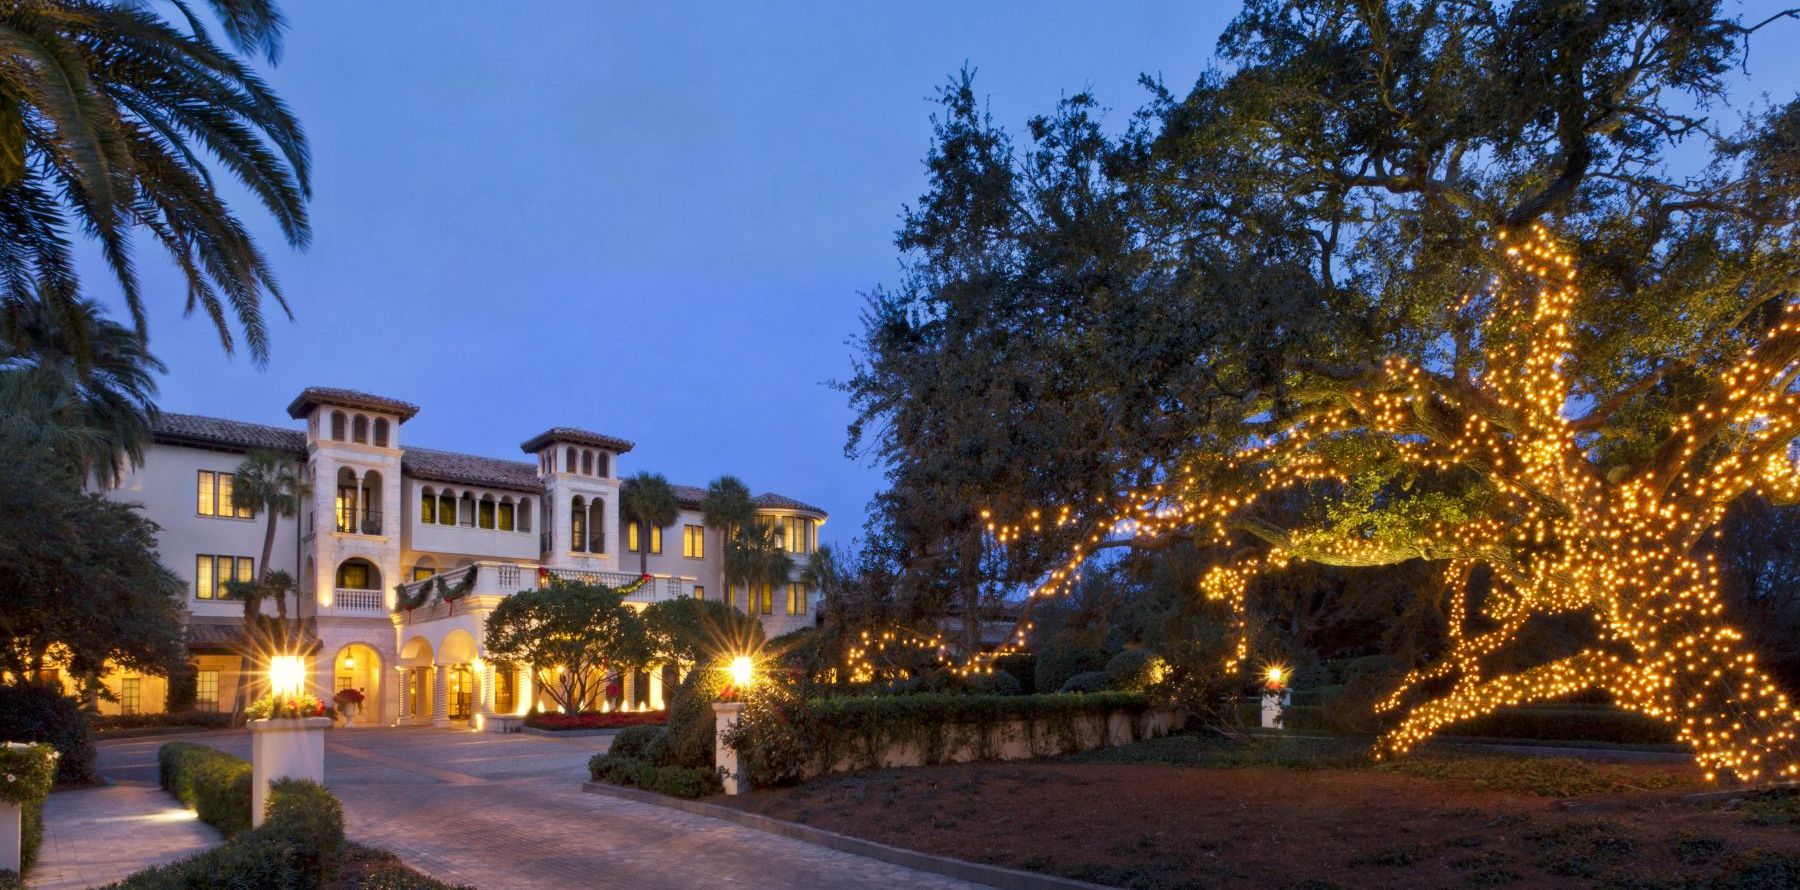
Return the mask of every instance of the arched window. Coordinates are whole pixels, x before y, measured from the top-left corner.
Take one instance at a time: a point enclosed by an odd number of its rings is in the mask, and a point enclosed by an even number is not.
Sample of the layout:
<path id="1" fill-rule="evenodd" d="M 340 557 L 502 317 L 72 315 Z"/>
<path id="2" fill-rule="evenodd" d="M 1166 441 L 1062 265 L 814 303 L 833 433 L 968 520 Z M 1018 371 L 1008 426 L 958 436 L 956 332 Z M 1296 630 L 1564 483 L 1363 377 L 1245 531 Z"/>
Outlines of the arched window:
<path id="1" fill-rule="evenodd" d="M 366 416 L 359 414 L 354 416 L 352 423 L 352 442 L 367 444 L 368 430 L 368 421 Z"/>
<path id="2" fill-rule="evenodd" d="M 515 527 L 515 506 L 510 496 L 503 496 L 497 507 L 497 529 L 503 531 L 513 531 Z"/>
<path id="3" fill-rule="evenodd" d="M 587 540 L 587 517 L 584 499 L 578 495 L 571 500 L 571 533 L 570 550 L 576 552 L 585 552 Z"/>
<path id="4" fill-rule="evenodd" d="M 610 476 L 609 467 L 609 454 L 605 452 L 601 452 L 598 456 L 597 463 L 597 475 L 604 477 Z"/>
<path id="5" fill-rule="evenodd" d="M 496 502 L 491 494 L 484 494 L 479 503 L 478 516 L 478 524 L 481 529 L 496 529 Z"/>
<path id="6" fill-rule="evenodd" d="M 576 454 L 576 450 L 572 447 L 566 447 L 564 455 L 564 472 L 573 473 L 577 471 L 578 465 Z"/>
<path id="7" fill-rule="evenodd" d="M 425 486 L 421 491 L 419 522 L 423 524 L 432 524 L 436 523 L 437 501 L 436 494 L 430 486 Z"/>
<path id="8" fill-rule="evenodd" d="M 530 498 L 521 498 L 518 503 L 517 510 L 517 516 L 518 530 L 526 532 L 531 531 L 532 521 L 532 503 Z"/>
<path id="9" fill-rule="evenodd" d="M 445 489 L 439 496 L 438 501 L 437 523 L 441 525 L 455 525 L 457 521 L 457 502 L 453 492 Z"/>
<path id="10" fill-rule="evenodd" d="M 340 411 L 334 411 L 331 415 L 330 427 L 331 431 L 331 439 L 339 441 L 344 441 L 346 434 L 346 415 Z"/>
<path id="11" fill-rule="evenodd" d="M 598 553 L 606 552 L 606 541 L 605 530 L 606 524 L 605 503 L 603 499 L 596 497 L 589 503 L 590 551 Z"/>
<path id="12" fill-rule="evenodd" d="M 593 453 L 590 451 L 583 451 L 582 456 L 582 473 L 585 475 L 593 475 Z"/>
<path id="13" fill-rule="evenodd" d="M 474 527 L 476 523 L 476 513 L 475 500 L 471 492 L 466 491 L 461 494 L 459 510 L 459 523 L 464 527 Z"/>
<path id="14" fill-rule="evenodd" d="M 335 586 L 340 589 L 371 590 L 382 590 L 380 571 L 369 561 L 359 558 L 352 558 L 340 564 L 336 571 Z"/>
<path id="15" fill-rule="evenodd" d="M 377 418 L 374 423 L 374 439 L 373 444 L 379 447 L 387 447 L 389 443 L 389 421 L 385 418 Z"/>
<path id="16" fill-rule="evenodd" d="M 415 564 L 410 574 L 410 580 L 415 582 L 427 579 L 435 575 L 437 571 L 435 558 L 429 555 L 424 555 Z"/>

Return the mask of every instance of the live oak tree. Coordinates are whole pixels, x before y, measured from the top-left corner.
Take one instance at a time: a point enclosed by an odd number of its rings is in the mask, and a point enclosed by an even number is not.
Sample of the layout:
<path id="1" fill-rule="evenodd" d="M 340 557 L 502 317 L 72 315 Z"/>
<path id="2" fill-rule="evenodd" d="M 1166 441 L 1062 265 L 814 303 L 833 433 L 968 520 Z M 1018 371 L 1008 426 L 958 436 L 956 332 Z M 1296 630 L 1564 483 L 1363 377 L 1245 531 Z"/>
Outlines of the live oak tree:
<path id="1" fill-rule="evenodd" d="M 911 556 L 953 563 L 932 578 L 1069 579 L 1057 553 L 1198 539 L 1247 551 L 1212 576 L 1206 592 L 1235 602 L 1251 574 L 1297 559 L 1363 565 L 1432 560 L 1470 600 L 1447 612 L 1455 643 L 1390 703 L 1406 715 L 1385 746 L 1400 751 L 1433 729 L 1497 703 L 1602 686 L 1624 705 L 1672 720 L 1709 766 L 1756 778 L 1792 769 L 1783 707 L 1720 620 L 1704 544 L 1726 503 L 1753 488 L 1784 498 L 1779 451 L 1795 414 L 1786 350 L 1797 263 L 1793 230 L 1800 185 L 1800 108 L 1789 102 L 1728 119 L 1728 76 L 1763 22 L 1737 22 L 1708 2 L 1584 5 L 1554 3 L 1362 4 L 1250 2 L 1219 43 L 1221 64 L 1183 95 L 1151 81 L 1152 100 L 1116 138 L 1093 122 L 1094 99 L 1078 94 L 1032 124 L 1032 148 L 1018 157 L 981 112 L 967 76 L 946 90 L 928 191 L 901 230 L 912 274 L 870 302 L 863 364 L 848 385 L 861 416 L 851 439 L 885 457 L 893 484 L 882 505 Z M 1588 617 L 1594 645 L 1547 661 L 1537 673 L 1492 668 L 1519 626 L 1559 612 Z M 1707 683 L 1714 666 L 1738 685 Z M 1604 535 L 1639 536 L 1615 548 Z"/>
<path id="2" fill-rule="evenodd" d="M 504 599 L 487 618 L 484 647 L 489 657 L 498 662 L 528 667 L 547 695 L 568 713 L 579 713 L 596 705 L 603 694 L 607 669 L 630 671 L 646 663 L 652 656 L 640 616 L 623 602 L 618 592 L 604 585 L 555 581 L 544 587 L 519 592 Z"/>

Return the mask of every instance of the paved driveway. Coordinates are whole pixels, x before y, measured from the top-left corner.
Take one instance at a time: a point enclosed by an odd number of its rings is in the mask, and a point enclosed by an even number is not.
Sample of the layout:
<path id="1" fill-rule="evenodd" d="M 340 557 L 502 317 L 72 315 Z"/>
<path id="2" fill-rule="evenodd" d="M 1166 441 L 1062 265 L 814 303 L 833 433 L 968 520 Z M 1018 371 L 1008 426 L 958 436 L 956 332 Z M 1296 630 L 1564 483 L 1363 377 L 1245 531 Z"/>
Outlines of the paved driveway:
<path id="1" fill-rule="evenodd" d="M 588 757 L 608 744 L 605 737 L 566 739 L 412 728 L 333 731 L 327 736 L 326 781 L 344 805 L 350 839 L 399 854 L 408 864 L 443 880 L 472 884 L 484 890 L 588 887 L 659 888 L 907 887 L 931 890 L 980 886 L 786 839 L 708 817 L 581 792 Z M 101 746 L 100 770 L 112 780 L 155 782 L 155 751 L 165 739 L 108 743 Z M 249 735 L 238 732 L 192 738 L 248 758 Z"/>

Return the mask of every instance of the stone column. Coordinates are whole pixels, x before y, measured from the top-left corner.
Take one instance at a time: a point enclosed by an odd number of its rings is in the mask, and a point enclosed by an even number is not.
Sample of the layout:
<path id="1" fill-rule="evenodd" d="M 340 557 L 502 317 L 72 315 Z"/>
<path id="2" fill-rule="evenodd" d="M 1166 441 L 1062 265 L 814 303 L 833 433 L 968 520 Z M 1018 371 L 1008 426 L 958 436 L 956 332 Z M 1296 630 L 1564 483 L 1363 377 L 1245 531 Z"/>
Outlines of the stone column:
<path id="1" fill-rule="evenodd" d="M 482 714 L 490 715 L 494 714 L 495 694 L 495 686 L 499 667 L 495 664 L 483 662 L 478 678 L 477 693 L 479 700 L 476 710 Z"/>
<path id="2" fill-rule="evenodd" d="M 22 858 L 22 805 L 8 801 L 0 801 L 0 870 L 10 871 L 18 873 L 23 871 Z"/>
<path id="3" fill-rule="evenodd" d="M 450 665 L 434 664 L 431 669 L 432 683 L 432 693 L 431 722 L 433 726 L 448 726 L 450 722 L 448 716 L 448 676 Z"/>
<path id="4" fill-rule="evenodd" d="M 665 696 L 666 692 L 663 686 L 661 665 L 656 665 L 650 672 L 650 693 L 649 697 L 651 710 L 663 710 L 666 706 Z"/>

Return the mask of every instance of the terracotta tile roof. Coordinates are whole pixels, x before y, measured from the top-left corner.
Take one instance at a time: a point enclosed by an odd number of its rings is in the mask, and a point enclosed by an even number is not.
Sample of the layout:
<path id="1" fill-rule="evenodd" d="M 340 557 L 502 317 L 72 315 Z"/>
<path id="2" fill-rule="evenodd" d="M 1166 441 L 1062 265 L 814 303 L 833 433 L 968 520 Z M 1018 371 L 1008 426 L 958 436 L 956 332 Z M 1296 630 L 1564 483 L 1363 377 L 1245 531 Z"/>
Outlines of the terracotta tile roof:
<path id="1" fill-rule="evenodd" d="M 296 418 L 304 417 L 314 405 L 322 404 L 337 405 L 398 414 L 402 423 L 418 413 L 418 406 L 405 401 L 348 389 L 324 387 L 307 387 L 290 404 L 287 409 L 290 416 Z"/>
<path id="2" fill-rule="evenodd" d="M 185 639 L 190 650 L 213 652 L 225 651 L 232 652 L 241 651 L 243 644 L 243 619 L 239 617 L 191 616 L 187 621 Z M 319 645 L 319 639 L 316 632 L 315 619 L 307 619 L 302 622 L 299 643 L 303 651 L 311 651 Z"/>
<path id="3" fill-rule="evenodd" d="M 521 450 L 527 453 L 534 453 L 550 442 L 564 442 L 580 445 L 587 445 L 607 449 L 621 454 L 633 450 L 634 443 L 625 439 L 576 428 L 560 427 L 547 430 L 521 443 Z"/>
<path id="4" fill-rule="evenodd" d="M 810 512 L 825 516 L 826 512 L 822 509 L 788 497 L 771 492 L 755 496 L 751 502 L 759 509 L 780 509 Z M 671 484 L 679 503 L 684 507 L 692 509 L 700 509 L 706 494 L 706 488 L 696 486 Z"/>
<path id="5" fill-rule="evenodd" d="M 300 455 L 305 453 L 305 432 L 298 430 L 194 415 L 160 412 L 151 424 L 154 439 L 160 442 L 246 450 L 264 448 Z"/>
<path id="6" fill-rule="evenodd" d="M 792 498 L 771 492 L 766 492 L 756 496 L 753 500 L 757 507 L 767 509 L 782 509 L 816 513 L 820 515 L 826 515 L 823 509 Z"/>
<path id="7" fill-rule="evenodd" d="M 482 485 L 541 493 L 542 489 L 535 464 L 530 463 L 407 446 L 402 455 L 402 466 L 406 473 L 418 478 L 474 485 Z"/>

